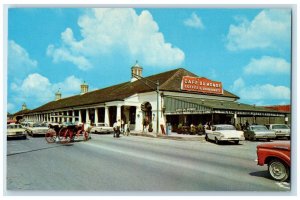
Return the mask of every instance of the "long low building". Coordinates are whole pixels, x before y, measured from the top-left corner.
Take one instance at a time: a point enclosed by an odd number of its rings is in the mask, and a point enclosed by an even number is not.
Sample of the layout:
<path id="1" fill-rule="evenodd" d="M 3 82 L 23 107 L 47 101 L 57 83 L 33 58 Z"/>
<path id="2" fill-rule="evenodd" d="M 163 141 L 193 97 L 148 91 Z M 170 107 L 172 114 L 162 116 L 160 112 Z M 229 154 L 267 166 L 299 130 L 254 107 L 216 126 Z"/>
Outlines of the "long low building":
<path id="1" fill-rule="evenodd" d="M 144 127 L 145 123 L 151 123 L 154 131 L 162 132 L 168 123 L 176 127 L 179 123 L 188 125 L 210 122 L 215 124 L 222 123 L 232 123 L 232 124 L 249 122 L 250 123 L 273 123 L 275 122 L 286 123 L 288 112 L 283 112 L 253 105 L 249 105 L 238 102 L 239 97 L 223 89 L 221 82 L 213 81 L 203 77 L 199 77 L 195 74 L 184 69 L 180 68 L 146 77 L 142 77 L 142 72 L 143 68 L 136 63 L 131 69 L 132 76 L 130 81 L 116 85 L 88 92 L 88 86 L 85 82 L 81 86 L 81 93 L 72 97 L 61 98 L 61 91 L 56 92 L 54 100 L 32 110 L 28 110 L 24 104 L 22 111 L 15 113 L 15 117 L 21 118 L 28 121 L 67 122 L 81 122 L 94 124 L 100 122 L 104 122 L 112 126 L 118 119 L 122 120 L 126 123 L 130 123 L 131 130 L 142 131 Z"/>

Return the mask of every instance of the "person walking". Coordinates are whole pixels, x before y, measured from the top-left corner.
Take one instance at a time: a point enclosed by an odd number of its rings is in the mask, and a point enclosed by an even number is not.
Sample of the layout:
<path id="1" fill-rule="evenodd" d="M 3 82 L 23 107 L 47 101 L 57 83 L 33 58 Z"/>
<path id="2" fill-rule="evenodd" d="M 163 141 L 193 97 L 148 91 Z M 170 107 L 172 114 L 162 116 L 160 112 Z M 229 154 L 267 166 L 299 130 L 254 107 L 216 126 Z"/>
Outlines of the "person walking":
<path id="1" fill-rule="evenodd" d="M 127 124 L 125 124 L 125 132 L 124 132 L 126 136 L 129 136 L 130 134 L 130 122 L 129 120 Z"/>
<path id="2" fill-rule="evenodd" d="M 118 119 L 117 123 L 117 127 L 116 136 L 118 139 L 120 136 L 121 123 L 120 119 Z"/>
<path id="3" fill-rule="evenodd" d="M 114 134 L 113 132 L 113 137 L 116 137 L 117 131 L 117 122 L 114 122 L 113 126 Z"/>
<path id="4" fill-rule="evenodd" d="M 121 131 L 125 136 L 125 126 L 124 123 L 125 125 L 123 118 L 121 121 Z"/>

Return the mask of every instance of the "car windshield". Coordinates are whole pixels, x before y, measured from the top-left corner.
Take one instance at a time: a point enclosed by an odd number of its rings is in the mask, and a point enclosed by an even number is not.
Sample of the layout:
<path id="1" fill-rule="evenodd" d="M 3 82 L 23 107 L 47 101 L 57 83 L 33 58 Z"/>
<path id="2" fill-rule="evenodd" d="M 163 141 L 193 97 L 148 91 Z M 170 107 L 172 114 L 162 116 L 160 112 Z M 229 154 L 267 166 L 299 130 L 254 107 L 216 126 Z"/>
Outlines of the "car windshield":
<path id="1" fill-rule="evenodd" d="M 220 126 L 216 127 L 216 130 L 236 130 L 234 126 L 230 125 L 226 125 L 224 126 Z"/>
<path id="2" fill-rule="evenodd" d="M 273 125 L 273 129 L 289 129 L 289 127 L 288 126 L 283 124 L 278 124 L 280 125 Z"/>
<path id="3" fill-rule="evenodd" d="M 100 123 L 96 126 L 100 127 L 104 127 L 107 126 L 103 123 Z"/>
<path id="4" fill-rule="evenodd" d="M 41 127 L 41 124 L 33 124 L 33 127 Z"/>
<path id="5" fill-rule="evenodd" d="M 41 127 L 48 127 L 47 124 L 43 123 L 44 124 L 40 124 Z"/>
<path id="6" fill-rule="evenodd" d="M 9 129 L 13 129 L 22 128 L 22 126 L 17 124 L 13 125 L 10 125 L 6 127 Z"/>
<path id="7" fill-rule="evenodd" d="M 263 126 L 251 126 L 250 129 L 256 131 L 263 131 L 268 130 L 267 127 Z"/>

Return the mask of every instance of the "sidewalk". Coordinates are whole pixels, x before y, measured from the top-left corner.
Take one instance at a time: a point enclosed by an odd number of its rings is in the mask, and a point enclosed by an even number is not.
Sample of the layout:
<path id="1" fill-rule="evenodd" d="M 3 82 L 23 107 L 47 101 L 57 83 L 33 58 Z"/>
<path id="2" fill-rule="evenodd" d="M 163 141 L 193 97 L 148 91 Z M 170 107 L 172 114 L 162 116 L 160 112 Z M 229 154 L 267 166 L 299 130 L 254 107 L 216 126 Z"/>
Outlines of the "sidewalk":
<path id="1" fill-rule="evenodd" d="M 161 135 L 163 134 L 156 135 L 156 132 L 145 132 L 131 131 L 130 133 L 131 135 L 140 136 L 151 137 L 155 138 L 168 139 L 178 140 L 187 141 L 205 141 L 205 136 L 203 135 L 195 135 L 179 134 L 175 132 L 172 132 L 167 135 Z"/>

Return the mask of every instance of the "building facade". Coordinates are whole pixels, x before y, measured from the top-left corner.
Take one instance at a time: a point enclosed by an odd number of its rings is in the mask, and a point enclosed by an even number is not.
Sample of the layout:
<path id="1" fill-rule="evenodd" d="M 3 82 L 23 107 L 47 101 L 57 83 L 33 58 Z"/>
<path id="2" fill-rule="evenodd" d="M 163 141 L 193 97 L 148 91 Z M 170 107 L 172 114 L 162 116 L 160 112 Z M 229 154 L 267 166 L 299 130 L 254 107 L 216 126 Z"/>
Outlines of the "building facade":
<path id="1" fill-rule="evenodd" d="M 136 63 L 131 69 L 132 76 L 130 81 L 116 85 L 88 92 L 88 84 L 84 82 L 81 86 L 81 93 L 72 97 L 63 98 L 59 90 L 55 95 L 55 100 L 47 103 L 33 110 L 24 110 L 15 114 L 27 121 L 42 121 L 62 123 L 63 122 L 74 122 L 94 124 L 100 122 L 105 122 L 111 126 L 118 120 L 122 120 L 126 123 L 130 123 L 131 130 L 139 131 L 143 131 L 146 125 L 152 125 L 154 131 L 162 132 L 168 123 L 176 127 L 179 123 L 188 125 L 210 122 L 215 123 L 246 123 L 244 122 L 266 124 L 275 121 L 284 121 L 289 113 L 256 106 L 244 104 L 238 102 L 239 97 L 223 89 L 221 82 L 210 80 L 196 75 L 182 68 L 177 69 L 146 77 L 142 77 L 142 72 L 143 68 Z"/>

